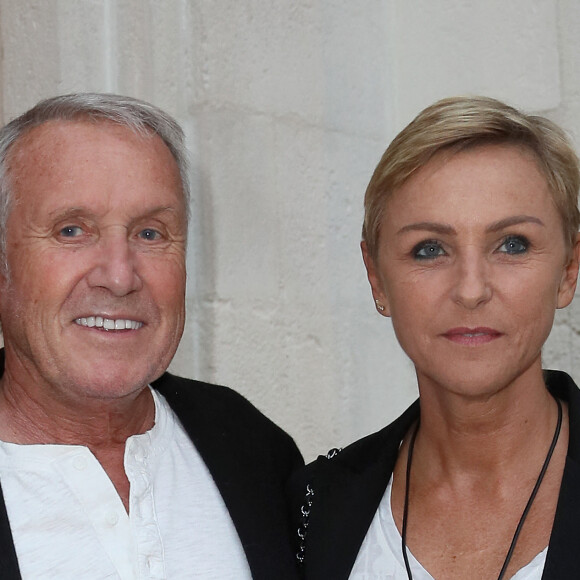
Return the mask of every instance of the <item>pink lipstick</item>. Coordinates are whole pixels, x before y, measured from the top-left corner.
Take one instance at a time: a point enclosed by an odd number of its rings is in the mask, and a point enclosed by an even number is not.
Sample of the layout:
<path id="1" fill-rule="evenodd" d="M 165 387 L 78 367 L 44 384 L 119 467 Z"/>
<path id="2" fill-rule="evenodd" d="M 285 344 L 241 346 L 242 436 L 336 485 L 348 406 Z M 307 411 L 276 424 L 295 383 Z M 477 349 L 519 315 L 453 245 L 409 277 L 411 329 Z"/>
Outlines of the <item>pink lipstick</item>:
<path id="1" fill-rule="evenodd" d="M 486 327 L 477 327 L 473 328 L 461 327 L 453 328 L 443 333 L 443 336 L 449 340 L 455 343 L 468 346 L 476 346 L 486 344 L 502 336 L 502 333 L 494 329 Z"/>

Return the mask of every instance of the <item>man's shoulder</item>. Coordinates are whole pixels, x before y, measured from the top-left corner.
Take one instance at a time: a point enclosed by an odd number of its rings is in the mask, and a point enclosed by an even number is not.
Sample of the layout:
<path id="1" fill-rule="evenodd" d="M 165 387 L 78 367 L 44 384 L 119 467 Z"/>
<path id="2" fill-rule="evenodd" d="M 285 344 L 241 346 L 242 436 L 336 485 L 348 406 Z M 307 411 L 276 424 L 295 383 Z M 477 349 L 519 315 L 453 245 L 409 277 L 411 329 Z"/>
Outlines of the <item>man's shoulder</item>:
<path id="1" fill-rule="evenodd" d="M 175 411 L 182 407 L 190 410 L 198 408 L 206 415 L 216 412 L 222 412 L 233 411 L 251 416 L 272 423 L 269 419 L 241 394 L 229 387 L 181 377 L 165 372 L 161 377 L 152 383 L 152 387 L 164 396 Z"/>
<path id="2" fill-rule="evenodd" d="M 195 401 L 203 401 L 212 404 L 229 404 L 255 408 L 243 395 L 228 387 L 197 380 L 182 377 L 166 372 L 152 383 L 152 387 L 162 394 L 167 398 L 174 400 L 182 400 L 190 402 Z"/>
<path id="3" fill-rule="evenodd" d="M 293 440 L 289 435 L 266 416 L 241 394 L 228 387 L 176 376 L 166 372 L 158 379 L 152 383 L 152 387 L 162 394 L 194 440 L 203 434 L 213 434 L 221 439 L 226 438 L 232 441 L 245 441 L 247 445 L 285 447 L 291 450 L 292 455 L 298 451 Z"/>

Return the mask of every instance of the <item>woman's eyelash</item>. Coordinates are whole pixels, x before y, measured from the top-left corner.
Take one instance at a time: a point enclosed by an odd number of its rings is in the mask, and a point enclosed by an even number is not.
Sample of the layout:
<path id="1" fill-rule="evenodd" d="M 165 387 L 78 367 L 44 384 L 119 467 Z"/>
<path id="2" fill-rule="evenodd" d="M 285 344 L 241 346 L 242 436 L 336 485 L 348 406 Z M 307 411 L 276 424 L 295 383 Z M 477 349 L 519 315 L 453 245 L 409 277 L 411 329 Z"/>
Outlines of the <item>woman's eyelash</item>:
<path id="1" fill-rule="evenodd" d="M 412 250 L 412 254 L 415 259 L 422 260 L 427 260 L 434 259 L 443 255 L 446 253 L 442 246 L 440 242 L 436 240 L 425 240 L 416 245 Z"/>
<path id="2" fill-rule="evenodd" d="M 424 240 L 414 246 L 411 252 L 411 254 L 415 260 L 432 260 L 438 258 L 447 254 L 439 240 L 432 240 Z M 530 243 L 526 237 L 521 235 L 508 235 L 502 241 L 497 250 L 499 252 L 509 255 L 518 255 L 526 253 L 529 249 Z"/>
<path id="3" fill-rule="evenodd" d="M 510 255 L 516 255 L 526 253 L 528 250 L 530 245 L 529 241 L 525 236 L 515 235 L 505 237 L 498 249 L 500 251 Z"/>

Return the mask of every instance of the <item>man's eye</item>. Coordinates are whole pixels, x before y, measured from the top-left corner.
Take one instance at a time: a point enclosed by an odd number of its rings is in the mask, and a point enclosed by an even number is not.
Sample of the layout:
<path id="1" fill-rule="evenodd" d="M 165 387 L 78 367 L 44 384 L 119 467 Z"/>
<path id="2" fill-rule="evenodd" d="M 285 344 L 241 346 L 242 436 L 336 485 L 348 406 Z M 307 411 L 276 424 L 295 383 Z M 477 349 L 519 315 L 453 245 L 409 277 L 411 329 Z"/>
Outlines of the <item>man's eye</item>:
<path id="1" fill-rule="evenodd" d="M 526 253 L 529 247 L 529 243 L 527 239 L 523 237 L 519 236 L 508 236 L 503 242 L 499 248 L 499 251 L 507 254 L 514 255 Z"/>
<path id="2" fill-rule="evenodd" d="M 140 238 L 149 241 L 155 241 L 160 239 L 161 235 L 158 231 L 153 229 L 148 228 L 143 230 L 138 234 Z"/>
<path id="3" fill-rule="evenodd" d="M 79 226 L 64 226 L 59 232 L 59 234 L 63 237 L 70 238 L 77 237 L 83 234 L 83 229 Z"/>
<path id="4" fill-rule="evenodd" d="M 414 248 L 412 253 L 414 258 L 420 260 L 427 260 L 436 258 L 446 254 L 438 241 L 424 241 L 419 244 Z"/>

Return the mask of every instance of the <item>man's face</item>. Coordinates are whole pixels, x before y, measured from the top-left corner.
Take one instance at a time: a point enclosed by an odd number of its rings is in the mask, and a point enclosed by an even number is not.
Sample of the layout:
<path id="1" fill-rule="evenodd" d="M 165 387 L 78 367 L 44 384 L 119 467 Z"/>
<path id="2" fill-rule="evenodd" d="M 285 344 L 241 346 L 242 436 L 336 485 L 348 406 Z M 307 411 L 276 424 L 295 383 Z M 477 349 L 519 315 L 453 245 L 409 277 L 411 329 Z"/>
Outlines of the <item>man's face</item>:
<path id="1" fill-rule="evenodd" d="M 137 392 L 164 371 L 174 355 L 183 330 L 184 318 L 186 216 L 178 168 L 168 149 L 158 136 L 138 136 L 129 129 L 108 122 L 54 121 L 33 129 L 15 145 L 8 163 L 16 201 L 7 223 L 7 275 L 0 279 L 0 309 L 6 352 L 6 379 L 37 391 L 67 397 L 117 398 Z"/>

